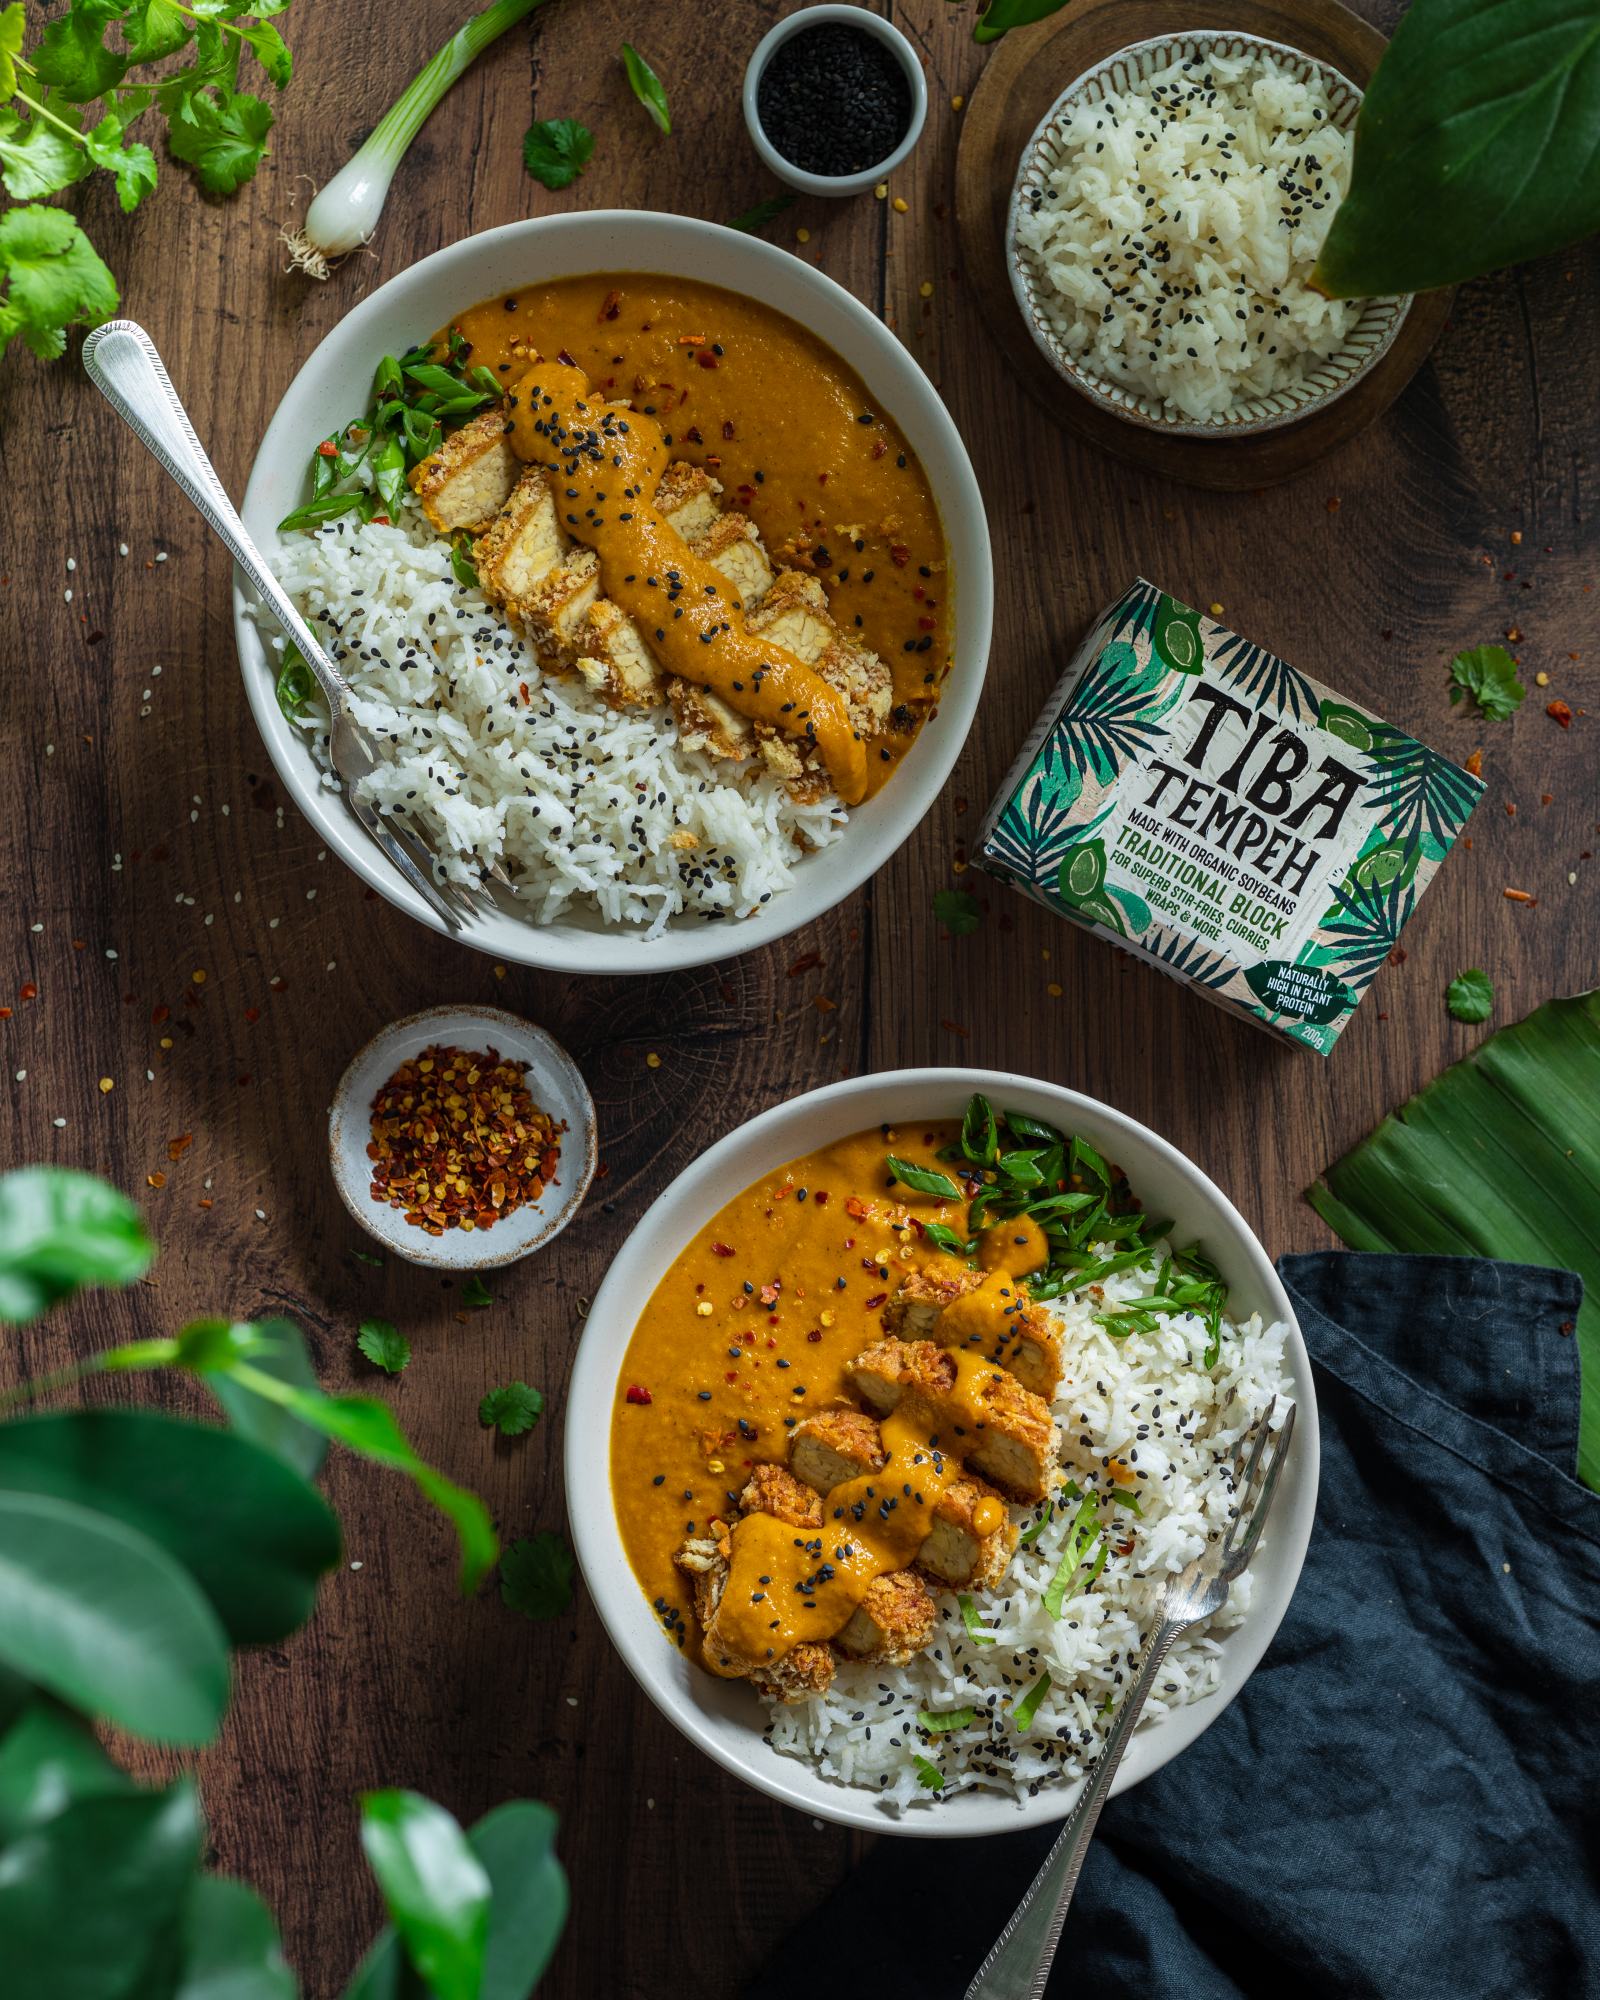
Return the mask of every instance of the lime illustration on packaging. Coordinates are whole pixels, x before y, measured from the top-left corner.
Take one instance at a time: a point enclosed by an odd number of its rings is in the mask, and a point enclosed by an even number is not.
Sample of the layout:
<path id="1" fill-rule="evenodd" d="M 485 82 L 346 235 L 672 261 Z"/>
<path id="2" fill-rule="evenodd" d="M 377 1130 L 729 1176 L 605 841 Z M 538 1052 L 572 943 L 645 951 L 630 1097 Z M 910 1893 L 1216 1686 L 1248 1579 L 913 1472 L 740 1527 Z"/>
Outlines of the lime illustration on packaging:
<path id="1" fill-rule="evenodd" d="M 1484 788 L 1480 780 L 1359 704 L 1332 693 L 1282 660 L 1140 579 L 1099 621 L 1061 679 L 982 826 L 976 860 L 985 869 L 1256 1024 L 1326 1055 L 1401 934 Z"/>

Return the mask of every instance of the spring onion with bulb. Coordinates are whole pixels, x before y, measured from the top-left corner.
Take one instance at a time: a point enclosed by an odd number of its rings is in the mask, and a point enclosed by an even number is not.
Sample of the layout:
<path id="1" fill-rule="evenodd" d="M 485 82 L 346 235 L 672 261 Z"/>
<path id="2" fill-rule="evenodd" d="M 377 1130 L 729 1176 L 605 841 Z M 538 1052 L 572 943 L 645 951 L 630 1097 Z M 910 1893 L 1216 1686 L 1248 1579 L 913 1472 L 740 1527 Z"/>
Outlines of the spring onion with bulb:
<path id="1" fill-rule="evenodd" d="M 334 262 L 367 244 L 376 231 L 394 173 L 415 137 L 442 98 L 485 48 L 534 9 L 543 0 L 497 0 L 464 24 L 415 77 L 345 167 L 315 195 L 302 224 L 281 233 L 290 254 L 290 267 L 325 280 Z"/>

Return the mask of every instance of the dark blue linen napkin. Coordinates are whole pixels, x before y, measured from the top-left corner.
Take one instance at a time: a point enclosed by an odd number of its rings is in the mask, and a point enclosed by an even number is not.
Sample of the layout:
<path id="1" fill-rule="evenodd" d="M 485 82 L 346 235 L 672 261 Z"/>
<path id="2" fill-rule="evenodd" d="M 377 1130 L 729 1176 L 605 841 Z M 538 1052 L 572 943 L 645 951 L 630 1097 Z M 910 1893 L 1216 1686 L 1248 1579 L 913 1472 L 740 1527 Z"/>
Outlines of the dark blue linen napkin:
<path id="1" fill-rule="evenodd" d="M 1579 1363 L 1572 1331 L 1582 1291 L 1575 1274 L 1471 1259 L 1319 1253 L 1279 1261 L 1315 1365 L 1323 1464 L 1316 1523 L 1301 1581 L 1275 1641 L 1244 1691 L 1192 1748 L 1104 1811 L 1069 1917 L 1049 1994 L 1148 2000 L 1600 2000 L 1600 1498 L 1576 1481 Z M 1048 1848 L 1053 1828 L 961 1843 L 884 1839 L 748 1989 L 762 2000 L 816 2000 L 816 1941 L 824 1939 L 835 2000 L 958 2000 Z"/>

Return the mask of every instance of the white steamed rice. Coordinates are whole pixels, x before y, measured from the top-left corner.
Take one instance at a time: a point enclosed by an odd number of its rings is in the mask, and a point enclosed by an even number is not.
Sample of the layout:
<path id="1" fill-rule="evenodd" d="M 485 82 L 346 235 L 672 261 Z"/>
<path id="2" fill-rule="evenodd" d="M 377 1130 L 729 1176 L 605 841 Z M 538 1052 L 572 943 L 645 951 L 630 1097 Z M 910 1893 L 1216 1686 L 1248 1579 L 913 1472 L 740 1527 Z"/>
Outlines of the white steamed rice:
<path id="1" fill-rule="evenodd" d="M 974 1786 L 1024 1801 L 1046 1784 L 1078 1778 L 1095 1759 L 1113 1709 L 1135 1674 L 1162 1577 L 1184 1568 L 1231 1519 L 1233 1448 L 1275 1395 L 1280 1419 L 1292 1392 L 1285 1366 L 1286 1326 L 1224 1320 L 1217 1362 L 1206 1369 L 1207 1327 L 1194 1313 L 1164 1316 L 1153 1332 L 1116 1338 L 1095 1323 L 1096 1312 L 1152 1294 L 1165 1246 L 1157 1245 L 1148 1266 L 1105 1278 L 1100 1301 L 1080 1292 L 1048 1305 L 1063 1329 L 1064 1379 L 1055 1404 L 1069 1476 L 1085 1491 L 1097 1483 L 1102 1458 L 1119 1455 L 1136 1470 L 1141 1513 L 1106 1507 L 1108 1541 L 1131 1551 L 1110 1554 L 1095 1585 L 1068 1598 L 1058 1622 L 1042 1603 L 1066 1541 L 1076 1504 L 1061 1502 L 1031 1548 L 1019 1547 L 1000 1590 L 972 1595 L 975 1614 L 996 1643 L 981 1645 L 968 1636 L 955 1595 L 943 1595 L 934 1643 L 903 1668 L 842 1662 L 827 1694 L 772 1711 L 766 1736 L 779 1751 L 805 1759 L 828 1778 L 873 1790 L 892 1813 L 933 1798 L 917 1777 L 916 1756 L 936 1766 L 944 1781 L 940 1799 Z M 1224 1611 L 1180 1635 L 1146 1706 L 1142 1727 L 1218 1689 L 1225 1633 L 1248 1616 L 1254 1579 L 1248 1570 L 1234 1585 Z M 946 1712 L 971 1705 L 977 1712 L 969 1726 L 930 1736 L 917 1723 L 917 1711 Z M 1052 1681 L 1025 1734 L 1016 1729 L 1010 1712 L 1045 1671 Z"/>
<path id="2" fill-rule="evenodd" d="M 1281 388 L 1341 348 L 1364 308 L 1358 303 L 1328 301 L 1308 285 L 1333 214 L 1349 183 L 1352 139 L 1334 124 L 1327 90 L 1319 78 L 1306 83 L 1266 55 L 1177 61 L 1151 75 L 1139 88 L 1076 104 L 1056 134 L 1057 157 L 1037 206 L 1021 215 L 1017 234 L 1037 276 L 1036 293 L 1066 350 L 1094 375 L 1202 421 Z"/>
<path id="3" fill-rule="evenodd" d="M 400 524 L 361 523 L 352 514 L 286 539 L 275 560 L 276 572 L 352 687 L 355 716 L 378 744 L 384 760 L 359 788 L 380 809 L 404 809 L 453 880 L 475 883 L 495 861 L 508 863 L 530 922 L 546 923 L 584 912 L 655 935 L 683 911 L 712 920 L 747 917 L 790 884 L 802 851 L 829 846 L 843 830 L 844 811 L 833 795 L 803 805 L 770 773 L 735 767 L 683 749 L 669 708 L 614 711 L 576 677 L 545 674 L 531 650 L 476 590 L 454 577 L 448 545 L 408 499 Z M 330 788 L 326 711 L 318 704 L 301 718 Z"/>

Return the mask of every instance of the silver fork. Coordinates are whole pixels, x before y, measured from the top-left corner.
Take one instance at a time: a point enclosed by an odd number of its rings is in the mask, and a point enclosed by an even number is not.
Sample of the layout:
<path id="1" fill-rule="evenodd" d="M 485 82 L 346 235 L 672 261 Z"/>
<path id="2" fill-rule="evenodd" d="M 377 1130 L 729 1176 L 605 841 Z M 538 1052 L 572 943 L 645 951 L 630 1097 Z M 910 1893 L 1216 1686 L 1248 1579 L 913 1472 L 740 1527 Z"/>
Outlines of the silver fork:
<path id="1" fill-rule="evenodd" d="M 459 933 L 482 906 L 474 893 L 434 879 L 432 854 L 416 831 L 401 819 L 383 816 L 356 795 L 356 785 L 378 765 L 377 753 L 351 712 L 349 688 L 254 545 L 205 452 L 150 336 L 132 320 L 111 320 L 88 334 L 83 346 L 83 363 L 91 380 L 195 505 L 316 677 L 330 712 L 330 756 L 351 812 L 401 875 L 452 932 Z"/>
<path id="2" fill-rule="evenodd" d="M 1260 1539 L 1293 1434 L 1295 1405 L 1290 1404 L 1275 1436 L 1269 1428 L 1276 1401 L 1272 1399 L 1235 1452 L 1236 1508 L 1225 1537 L 1164 1584 L 1139 1676 L 1124 1699 L 1078 1801 L 1036 1877 L 967 1990 L 966 2000 L 1042 2000 L 1088 1846 L 1118 1767 L 1173 1641 L 1181 1631 L 1222 1609 L 1234 1580 L 1247 1568 Z"/>

